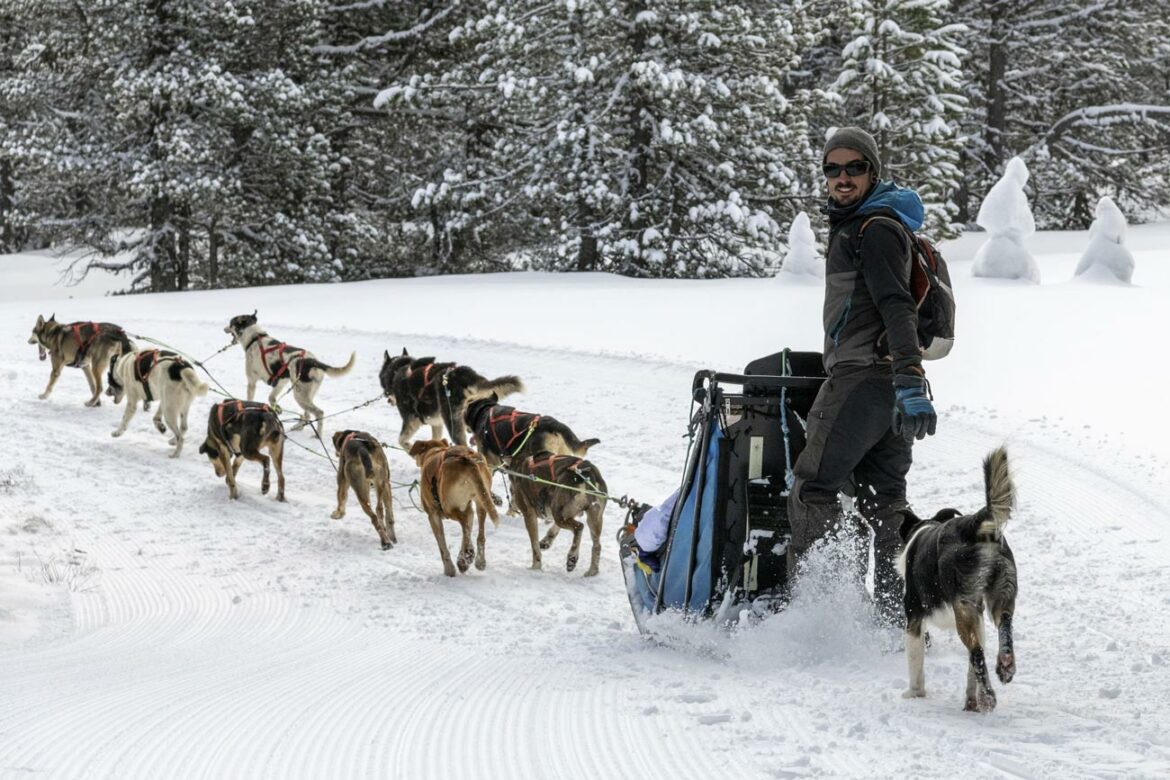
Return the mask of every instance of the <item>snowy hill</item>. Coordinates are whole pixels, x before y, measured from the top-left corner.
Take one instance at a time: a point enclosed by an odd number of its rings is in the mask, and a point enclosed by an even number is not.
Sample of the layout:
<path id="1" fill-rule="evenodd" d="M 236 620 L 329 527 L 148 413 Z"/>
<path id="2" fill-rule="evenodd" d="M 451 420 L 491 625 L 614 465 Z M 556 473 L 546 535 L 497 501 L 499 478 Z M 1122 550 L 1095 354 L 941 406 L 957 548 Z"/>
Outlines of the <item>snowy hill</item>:
<path id="1" fill-rule="evenodd" d="M 591 453 L 613 492 L 653 502 L 671 492 L 680 476 L 691 375 L 700 367 L 739 370 L 748 360 L 781 348 L 820 348 L 821 289 L 762 280 L 640 281 L 598 275 L 449 277 L 128 297 L 97 297 L 111 286 L 95 278 L 88 288 L 49 288 L 57 274 L 43 255 L 0 259 L 0 370 L 9 431 L 0 469 L 0 776 L 162 776 L 609 777 L 1164 776 L 1170 772 L 1170 629 L 1170 412 L 1164 400 L 1169 374 L 1159 350 L 1170 323 L 1170 224 L 1131 227 L 1127 245 L 1137 261 L 1133 287 L 1071 283 L 1086 233 L 1039 233 L 1028 241 L 1045 280 L 1041 286 L 970 277 L 971 259 L 986 237 L 975 233 L 942 247 L 952 266 L 959 308 L 956 348 L 945 361 L 927 366 L 940 416 L 938 436 L 916 445 L 909 493 L 917 508 L 974 507 L 982 500 L 980 458 L 1006 440 L 1018 470 L 1020 508 L 1008 533 L 1020 567 L 1016 681 L 999 689 L 999 709 L 983 717 L 961 712 L 966 657 L 957 638 L 939 635 L 925 659 L 929 699 L 905 701 L 905 658 L 881 652 L 868 628 L 848 618 L 858 607 L 831 594 L 731 636 L 691 628 L 691 646 L 666 648 L 641 640 L 628 610 L 613 540 L 621 510 L 607 510 L 600 577 L 564 572 L 565 538 L 545 554 L 545 571 L 531 572 L 523 523 L 508 517 L 487 534 L 487 570 L 445 579 L 428 525 L 403 488 L 394 490 L 399 545 L 386 553 L 352 500 L 345 520 L 330 521 L 336 486 L 327 460 L 298 446 L 286 449 L 287 505 L 260 495 L 258 469 L 245 464 L 236 503 L 198 450 L 212 397 L 195 402 L 189 446 L 177 462 L 141 412 L 121 439 L 111 439 L 121 408 L 86 409 L 83 375 L 68 368 L 49 401 L 37 400 L 49 373 L 26 338 L 37 315 L 112 321 L 203 358 L 225 344 L 228 318 L 255 309 L 269 332 L 335 363 L 358 351 L 354 373 L 326 381 L 317 401 L 330 414 L 378 396 L 377 374 L 384 349 L 459 361 L 486 375 L 519 374 L 530 389 L 514 405 L 554 416 L 601 443 Z M 396 410 L 379 403 L 326 421 L 328 430 L 354 426 L 392 441 L 401 424 Z M 207 364 L 220 382 L 243 394 L 243 360 L 236 347 Z M 409 484 L 417 470 L 402 452 L 389 452 L 394 480 Z M 310 433 L 291 436 L 311 449 Z"/>

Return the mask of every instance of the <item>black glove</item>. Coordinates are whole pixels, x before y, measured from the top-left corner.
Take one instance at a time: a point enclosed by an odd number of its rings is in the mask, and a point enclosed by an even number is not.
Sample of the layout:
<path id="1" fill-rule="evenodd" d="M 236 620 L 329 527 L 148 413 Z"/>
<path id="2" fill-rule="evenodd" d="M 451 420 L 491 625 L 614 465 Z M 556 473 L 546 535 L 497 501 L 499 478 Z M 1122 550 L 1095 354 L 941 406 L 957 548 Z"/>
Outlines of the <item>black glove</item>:
<path id="1" fill-rule="evenodd" d="M 926 435 L 932 435 L 936 432 L 937 416 L 929 396 L 929 386 L 924 378 L 911 375 L 896 375 L 894 379 L 895 393 L 895 401 L 892 420 L 892 429 L 895 434 L 900 434 L 908 443 L 915 439 L 924 439 Z"/>

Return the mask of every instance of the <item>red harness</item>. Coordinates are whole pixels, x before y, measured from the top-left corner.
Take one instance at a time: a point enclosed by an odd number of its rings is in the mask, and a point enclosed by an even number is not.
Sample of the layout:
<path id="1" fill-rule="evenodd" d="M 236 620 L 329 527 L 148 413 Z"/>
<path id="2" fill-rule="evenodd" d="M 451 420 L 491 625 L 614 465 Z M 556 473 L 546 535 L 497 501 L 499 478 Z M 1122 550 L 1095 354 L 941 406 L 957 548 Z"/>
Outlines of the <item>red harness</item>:
<path id="1" fill-rule="evenodd" d="M 423 383 L 417 394 L 417 398 L 421 400 L 426 391 L 435 378 L 430 377 L 431 370 L 435 367 L 436 363 L 426 363 L 422 369 L 423 377 Z M 445 387 L 449 372 L 457 367 L 457 364 L 452 364 L 441 371 L 442 381 Z M 413 374 L 413 368 L 408 366 L 405 377 L 410 378 Z"/>
<path id="2" fill-rule="evenodd" d="M 507 453 L 515 441 L 522 436 L 526 435 L 530 429 L 535 428 L 541 418 L 541 415 L 530 415 L 514 409 L 509 413 L 496 416 L 489 415 L 488 426 L 497 447 L 503 453 Z M 499 432 L 498 422 L 506 422 L 510 429 L 510 437 L 505 445 L 501 440 Z M 526 425 L 518 426 L 516 422 L 518 418 L 531 418 Z"/>
<path id="3" fill-rule="evenodd" d="M 289 371 L 291 359 L 302 357 L 306 354 L 306 350 L 294 348 L 287 350 L 293 358 L 286 358 L 287 343 L 281 342 L 266 348 L 261 340 L 259 344 L 261 362 L 269 376 L 269 383 L 276 381 Z M 267 356 L 275 352 L 278 354 L 278 364 L 275 370 L 269 367 Z"/>
<path id="4" fill-rule="evenodd" d="M 224 412 L 225 408 L 232 408 L 235 413 L 227 418 L 228 422 L 243 414 L 250 412 L 256 412 L 269 413 L 271 410 L 267 403 L 250 407 L 246 406 L 244 401 L 238 400 L 229 400 L 216 404 L 216 409 L 217 419 L 221 428 L 225 425 Z"/>
<path id="5" fill-rule="evenodd" d="M 564 467 L 563 471 L 571 471 L 584 478 L 578 470 L 579 466 L 586 461 L 582 458 L 572 456 L 550 454 L 543 460 L 537 460 L 535 456 L 529 456 L 525 462 L 525 468 L 534 476 L 540 476 L 538 472 L 541 467 L 547 466 L 549 474 L 548 480 L 552 482 L 558 482 L 556 474 L 558 460 L 573 460 L 571 464 Z"/>

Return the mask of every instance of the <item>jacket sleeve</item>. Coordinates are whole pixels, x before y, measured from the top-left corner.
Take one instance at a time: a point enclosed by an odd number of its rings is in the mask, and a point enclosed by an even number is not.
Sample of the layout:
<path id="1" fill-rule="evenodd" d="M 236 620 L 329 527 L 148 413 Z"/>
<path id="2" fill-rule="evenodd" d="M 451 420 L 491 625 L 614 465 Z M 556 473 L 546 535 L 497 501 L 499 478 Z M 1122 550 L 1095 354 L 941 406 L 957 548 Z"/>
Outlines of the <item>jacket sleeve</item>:
<path id="1" fill-rule="evenodd" d="M 883 220 L 876 220 L 863 231 L 859 249 L 862 273 L 866 286 L 879 312 L 886 331 L 894 373 L 923 375 L 921 354 L 917 333 L 917 311 L 910 289 L 910 246 L 903 230 Z"/>

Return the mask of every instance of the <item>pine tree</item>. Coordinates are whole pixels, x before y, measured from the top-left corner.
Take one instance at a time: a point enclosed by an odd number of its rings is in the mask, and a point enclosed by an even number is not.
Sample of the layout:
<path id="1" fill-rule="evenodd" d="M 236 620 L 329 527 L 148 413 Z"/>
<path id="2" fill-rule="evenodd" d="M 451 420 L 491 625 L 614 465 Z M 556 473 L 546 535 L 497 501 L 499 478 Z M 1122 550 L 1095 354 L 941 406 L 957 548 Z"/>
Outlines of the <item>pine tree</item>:
<path id="1" fill-rule="evenodd" d="M 839 23 L 849 38 L 841 50 L 839 72 L 832 87 L 841 98 L 840 110 L 836 115 L 838 124 L 859 124 L 874 133 L 883 162 L 883 175 L 918 190 L 926 206 L 925 231 L 939 238 L 956 236 L 961 228 L 954 222 L 959 210 L 953 200 L 960 186 L 959 154 L 963 142 L 958 125 L 967 107 L 963 89 L 962 59 L 965 53 L 958 39 L 963 30 L 945 19 L 949 0 L 847 0 L 839 9 Z"/>

